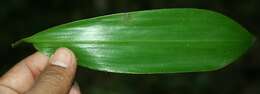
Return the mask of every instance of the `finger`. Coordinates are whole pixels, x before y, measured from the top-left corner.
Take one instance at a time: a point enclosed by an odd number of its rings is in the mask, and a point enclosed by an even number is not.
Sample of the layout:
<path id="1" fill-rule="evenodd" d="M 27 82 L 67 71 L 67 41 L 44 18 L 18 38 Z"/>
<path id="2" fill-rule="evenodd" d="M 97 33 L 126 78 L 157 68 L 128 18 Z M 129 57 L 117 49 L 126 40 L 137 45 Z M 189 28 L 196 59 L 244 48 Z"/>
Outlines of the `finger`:
<path id="1" fill-rule="evenodd" d="M 48 61 L 48 57 L 38 52 L 35 53 L 21 61 L 12 68 L 5 74 L 0 78 L 0 94 L 10 94 L 8 93 L 1 93 L 4 92 L 13 92 L 22 93 L 28 90 L 34 84 L 34 80 L 47 65 Z"/>
<path id="2" fill-rule="evenodd" d="M 70 90 L 69 94 L 81 94 L 80 89 L 77 83 L 75 82 Z"/>
<path id="3" fill-rule="evenodd" d="M 68 92 L 71 87 L 71 83 L 75 73 L 76 67 L 76 62 L 74 54 L 68 49 L 66 48 L 59 48 L 55 53 L 50 61 L 51 64 L 46 67 L 46 68 L 41 74 L 37 80 L 35 84 L 32 88 L 32 89 L 27 92 L 29 94 L 68 94 Z"/>

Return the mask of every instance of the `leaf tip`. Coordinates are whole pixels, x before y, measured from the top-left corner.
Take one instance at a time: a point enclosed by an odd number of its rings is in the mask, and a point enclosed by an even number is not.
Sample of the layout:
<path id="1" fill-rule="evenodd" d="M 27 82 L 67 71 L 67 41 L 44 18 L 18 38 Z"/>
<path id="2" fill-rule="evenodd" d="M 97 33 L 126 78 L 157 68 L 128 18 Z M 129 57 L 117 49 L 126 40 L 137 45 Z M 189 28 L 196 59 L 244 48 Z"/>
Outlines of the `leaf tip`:
<path id="1" fill-rule="evenodd" d="M 11 44 L 11 47 L 14 48 L 16 47 L 23 42 L 24 42 L 24 39 L 20 39 L 22 40 L 19 40 Z"/>

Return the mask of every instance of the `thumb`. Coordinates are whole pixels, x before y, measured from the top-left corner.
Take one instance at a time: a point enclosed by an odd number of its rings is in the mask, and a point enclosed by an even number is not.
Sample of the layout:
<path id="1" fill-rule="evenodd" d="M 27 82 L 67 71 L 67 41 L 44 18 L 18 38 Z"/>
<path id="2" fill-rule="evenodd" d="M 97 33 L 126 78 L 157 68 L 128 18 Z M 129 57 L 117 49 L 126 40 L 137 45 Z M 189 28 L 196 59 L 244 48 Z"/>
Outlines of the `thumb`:
<path id="1" fill-rule="evenodd" d="M 73 52 L 66 48 L 59 48 L 54 54 L 49 62 L 51 63 L 46 67 L 46 69 L 40 74 L 39 78 L 37 78 L 36 82 L 34 85 L 26 94 L 68 94 L 69 91 L 71 87 L 72 81 L 74 77 L 76 68 L 76 60 L 74 55 Z"/>

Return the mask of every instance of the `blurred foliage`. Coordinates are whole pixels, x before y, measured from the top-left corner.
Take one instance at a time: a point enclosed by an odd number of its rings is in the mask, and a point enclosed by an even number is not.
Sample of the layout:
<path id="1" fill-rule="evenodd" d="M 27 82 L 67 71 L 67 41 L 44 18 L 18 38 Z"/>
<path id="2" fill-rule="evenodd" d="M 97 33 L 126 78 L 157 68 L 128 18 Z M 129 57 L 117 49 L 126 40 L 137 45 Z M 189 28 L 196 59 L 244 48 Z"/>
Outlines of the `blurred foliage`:
<path id="1" fill-rule="evenodd" d="M 169 8 L 188 7 L 208 9 L 220 12 L 236 20 L 245 27 L 253 34 L 257 37 L 259 36 L 260 14 L 259 8 L 260 0 L 180 0 L 102 0 L 0 0 L 0 40 L 1 44 L 0 49 L 0 55 L 2 58 L 0 65 L 0 73 L 1 75 L 20 60 L 36 51 L 29 45 L 24 44 L 11 49 L 10 44 L 19 39 L 26 37 L 50 27 L 75 20 L 93 17 L 108 14 L 131 11 L 152 9 L 165 8 Z M 77 72 L 77 75 L 75 79 L 79 84 L 83 93 L 81 94 L 260 94 L 260 50 L 259 42 L 257 39 L 255 45 L 242 57 L 231 65 L 221 70 L 211 72 L 195 73 L 171 74 L 139 75 L 119 74 L 102 72 L 85 69 L 80 67 Z"/>

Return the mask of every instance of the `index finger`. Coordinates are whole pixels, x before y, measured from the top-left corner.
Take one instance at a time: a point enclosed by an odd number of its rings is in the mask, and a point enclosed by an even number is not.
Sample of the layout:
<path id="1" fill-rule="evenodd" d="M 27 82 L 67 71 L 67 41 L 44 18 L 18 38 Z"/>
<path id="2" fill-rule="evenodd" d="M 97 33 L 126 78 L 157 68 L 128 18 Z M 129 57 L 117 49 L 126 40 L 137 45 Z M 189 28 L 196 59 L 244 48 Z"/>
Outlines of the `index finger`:
<path id="1" fill-rule="evenodd" d="M 0 94 L 2 94 L 1 92 L 6 92 L 2 90 L 12 90 L 20 94 L 20 93 L 24 93 L 26 91 L 31 88 L 35 81 L 34 81 L 40 73 L 47 65 L 48 61 L 48 57 L 42 54 L 42 53 L 37 52 L 35 53 L 21 61 L 12 68 L 5 74 L 0 78 L 0 88 L 1 88 Z"/>

